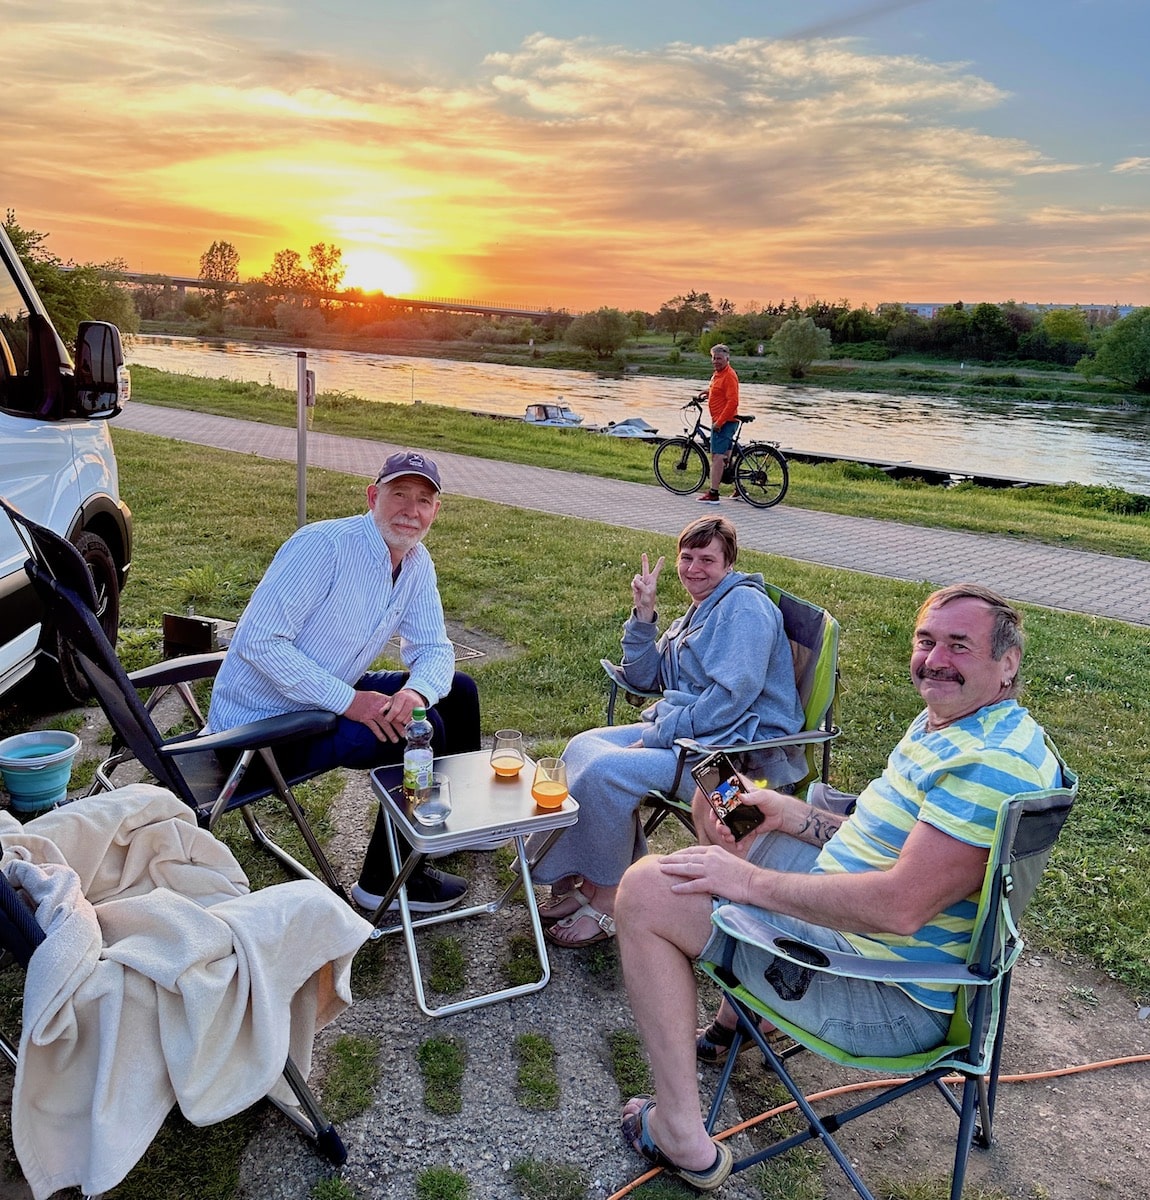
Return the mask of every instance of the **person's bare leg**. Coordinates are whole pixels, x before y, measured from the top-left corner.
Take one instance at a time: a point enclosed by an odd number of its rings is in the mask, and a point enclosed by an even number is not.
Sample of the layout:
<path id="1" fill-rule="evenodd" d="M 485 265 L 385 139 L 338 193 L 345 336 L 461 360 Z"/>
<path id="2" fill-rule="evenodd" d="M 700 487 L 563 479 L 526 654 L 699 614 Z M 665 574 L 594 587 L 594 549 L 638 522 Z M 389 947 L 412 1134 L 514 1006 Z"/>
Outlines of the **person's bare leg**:
<path id="1" fill-rule="evenodd" d="M 707 1134 L 701 1111 L 697 1085 L 695 1051 L 697 995 L 693 963 L 711 934 L 711 898 L 703 894 L 682 895 L 670 891 L 675 880 L 660 871 L 657 856 L 649 856 L 632 865 L 619 885 L 615 908 L 625 985 L 655 1080 L 657 1104 L 649 1117 L 650 1134 L 673 1163 L 690 1170 L 706 1170 L 715 1161 L 715 1148 Z M 636 1108 L 630 1104 L 623 1110 L 626 1117 Z"/>
<path id="2" fill-rule="evenodd" d="M 710 486 L 712 491 L 719 491 L 722 480 L 723 472 L 725 468 L 727 456 L 720 454 L 712 454 L 711 459 Z"/>

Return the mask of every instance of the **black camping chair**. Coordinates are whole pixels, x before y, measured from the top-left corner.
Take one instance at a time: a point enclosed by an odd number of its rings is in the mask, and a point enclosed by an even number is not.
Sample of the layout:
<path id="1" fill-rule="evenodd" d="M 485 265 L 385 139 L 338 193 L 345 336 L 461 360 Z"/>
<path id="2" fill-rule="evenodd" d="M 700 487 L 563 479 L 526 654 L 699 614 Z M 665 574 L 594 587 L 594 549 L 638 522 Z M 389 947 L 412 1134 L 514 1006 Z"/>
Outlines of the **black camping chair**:
<path id="1" fill-rule="evenodd" d="M 819 1140 L 845 1174 L 852 1189 L 864 1200 L 875 1199 L 835 1135 L 849 1122 L 884 1105 L 933 1086 L 957 1118 L 950 1200 L 960 1200 L 971 1145 L 990 1147 L 1012 969 L 1024 948 L 1019 925 L 1077 795 L 1078 777 L 1064 765 L 1058 786 L 1013 796 L 1000 809 L 979 900 L 968 956 L 964 963 L 937 963 L 867 958 L 807 945 L 771 923 L 768 914 L 761 914 L 752 928 L 740 920 L 735 906 L 717 907 L 712 922 L 735 938 L 771 951 L 790 973 L 821 971 L 896 984 L 902 982 L 957 985 L 957 1006 L 944 1039 L 936 1047 L 899 1057 L 851 1055 L 782 1015 L 748 989 L 733 970 L 733 947 L 718 961 L 700 961 L 701 969 L 719 985 L 738 1015 L 738 1028 L 706 1122 L 713 1129 L 743 1041 L 750 1038 L 803 1115 L 807 1127 L 737 1161 L 733 1170 L 739 1172 L 812 1140 Z M 779 1054 L 760 1030 L 760 1020 L 768 1021 L 803 1048 L 839 1066 L 896 1076 L 878 1094 L 819 1115 L 783 1059 L 792 1057 L 792 1048 Z M 956 1097 L 948 1080 L 957 1075 L 962 1090 Z"/>
<path id="2" fill-rule="evenodd" d="M 115 734 L 111 755 L 97 770 L 93 793 L 115 787 L 112 776 L 118 766 L 133 759 L 195 811 L 199 825 L 212 830 L 223 813 L 238 809 L 254 841 L 295 875 L 315 880 L 317 876 L 268 836 L 250 809 L 253 802 L 274 794 L 282 800 L 316 863 L 319 880 L 350 902 L 291 789 L 317 773 L 283 773 L 275 750 L 331 732 L 337 720 L 335 713 L 313 710 L 284 714 L 204 736 L 191 732 L 165 738 L 151 713 L 160 689 L 178 689 L 202 727 L 203 721 L 189 686 L 194 681 L 215 677 L 224 654 L 199 655 L 170 660 L 127 675 L 94 614 L 96 601 L 89 569 L 71 542 L 35 523 L 0 498 L 0 507 L 8 514 L 31 556 L 24 566 L 40 598 L 45 614 L 72 648 Z M 152 692 L 147 704 L 139 693 Z"/>
<path id="3" fill-rule="evenodd" d="M 283 1076 L 298 1103 L 298 1108 L 285 1105 L 271 1095 L 267 1097 L 304 1135 L 313 1145 L 317 1152 L 338 1169 L 347 1160 L 347 1151 L 337 1129 L 327 1118 L 290 1055 L 283 1068 Z M 27 967 L 33 955 L 46 936 L 30 910 L 4 873 L 0 870 L 0 970 L 12 966 Z M 18 1062 L 18 1048 L 5 1031 L 0 1029 L 0 1053 L 14 1069 Z"/>

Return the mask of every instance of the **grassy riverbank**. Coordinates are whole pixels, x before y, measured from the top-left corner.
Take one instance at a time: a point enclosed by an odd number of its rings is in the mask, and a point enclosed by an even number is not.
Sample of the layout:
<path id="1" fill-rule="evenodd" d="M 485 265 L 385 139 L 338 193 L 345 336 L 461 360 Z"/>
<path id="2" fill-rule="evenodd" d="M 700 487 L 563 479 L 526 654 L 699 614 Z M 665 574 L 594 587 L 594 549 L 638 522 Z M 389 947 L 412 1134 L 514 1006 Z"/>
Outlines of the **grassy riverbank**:
<path id="1" fill-rule="evenodd" d="M 628 582 L 641 553 L 673 553 L 672 539 L 449 496 L 429 537 L 448 617 L 514 648 L 511 658 L 477 664 L 487 733 L 500 726 L 521 727 L 536 750 L 557 750 L 570 735 L 603 721 L 604 690 L 598 659 L 617 656 L 619 630 L 630 604 Z M 1082 794 L 1032 916 L 1050 944 L 1079 952 L 1150 998 L 1150 847 L 1143 832 L 1150 819 L 1149 650 L 1144 633 L 1118 623 L 1033 609 L 1027 615 L 1030 640 L 1024 672 L 1028 702 L 1082 778 Z M 194 605 L 203 614 L 236 617 L 278 545 L 295 527 L 294 467 L 202 448 L 193 455 L 165 438 L 117 433 L 122 485 L 137 522 L 135 563 L 123 605 L 124 651 L 132 667 L 157 657 L 161 614 Z M 828 607 L 843 625 L 841 736 L 833 755 L 833 782 L 856 789 L 874 775 L 920 703 L 907 678 L 908 631 L 925 587 L 797 563 L 785 558 L 749 553 L 740 564 Z M 343 515 L 361 508 L 363 480 L 315 469 L 308 477 L 311 519 Z M 673 610 L 676 584 L 663 588 Z"/>
<path id="2" fill-rule="evenodd" d="M 893 481 L 880 471 L 846 463 L 811 465 L 791 463 L 791 489 L 786 505 L 945 528 L 1024 537 L 1052 544 L 1150 560 L 1150 500 L 1107 487 L 1075 485 L 1003 490 L 963 485 L 947 489 L 910 480 Z M 314 430 L 395 441 L 432 451 L 440 450 L 632 481 L 653 482 L 650 445 L 589 435 L 586 431 L 533 428 L 516 421 L 497 420 L 434 405 L 403 405 L 370 402 L 344 394 L 321 393 L 314 414 Z M 268 385 L 223 379 L 207 380 L 137 366 L 133 368 L 133 393 L 139 401 L 291 426 L 295 423 L 295 393 Z"/>
<path id="3" fill-rule="evenodd" d="M 1071 405 L 1150 407 L 1150 399 L 1111 381 L 1087 380 L 1071 368 L 1042 363 L 986 364 L 898 357 L 878 362 L 844 357 L 813 363 L 801 384 L 796 384 L 772 356 L 735 355 L 732 361 L 742 381 L 791 387 L 811 386 L 833 390 L 947 396 L 977 404 L 989 401 L 1025 401 Z M 438 358 L 516 366 L 584 370 L 605 375 L 648 374 L 705 382 L 711 375 L 710 354 L 699 351 L 696 338 L 674 346 L 670 335 L 648 334 L 629 342 L 608 360 L 563 342 L 528 344 L 432 340 L 374 339 L 320 331 L 308 335 L 307 347 L 425 358 Z M 295 348 L 303 343 L 280 330 L 231 327 L 209 336 L 217 340 L 249 341 Z M 143 322 L 143 333 L 189 335 L 191 328 L 156 322 Z"/>

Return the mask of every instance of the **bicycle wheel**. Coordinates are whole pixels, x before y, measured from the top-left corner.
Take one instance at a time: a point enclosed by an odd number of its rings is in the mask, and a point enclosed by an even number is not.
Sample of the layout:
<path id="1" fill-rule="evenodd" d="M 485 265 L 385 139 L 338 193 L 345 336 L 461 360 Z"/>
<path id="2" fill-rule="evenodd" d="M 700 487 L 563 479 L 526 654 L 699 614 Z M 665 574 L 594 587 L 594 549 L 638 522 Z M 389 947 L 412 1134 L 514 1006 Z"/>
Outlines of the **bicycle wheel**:
<path id="1" fill-rule="evenodd" d="M 680 437 L 661 442 L 654 453 L 653 466 L 656 477 L 661 485 L 677 495 L 687 495 L 697 491 L 708 477 L 709 467 L 708 461 L 699 446 L 688 438 Z"/>
<path id="2" fill-rule="evenodd" d="M 735 485 L 742 498 L 755 507 L 767 508 L 779 503 L 785 497 L 789 484 L 789 473 L 786 460 L 776 448 L 766 443 L 754 443 L 741 450 L 735 466 Z"/>

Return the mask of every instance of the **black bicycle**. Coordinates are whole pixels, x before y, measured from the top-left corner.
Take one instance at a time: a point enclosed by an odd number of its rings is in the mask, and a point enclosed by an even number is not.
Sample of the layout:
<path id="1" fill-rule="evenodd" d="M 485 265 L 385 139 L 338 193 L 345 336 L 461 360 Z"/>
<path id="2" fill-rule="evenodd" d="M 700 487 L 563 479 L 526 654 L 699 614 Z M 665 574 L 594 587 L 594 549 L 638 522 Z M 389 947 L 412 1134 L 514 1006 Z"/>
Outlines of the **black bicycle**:
<path id="1" fill-rule="evenodd" d="M 653 461 L 654 472 L 660 484 L 675 494 L 687 495 L 699 490 L 710 478 L 710 427 L 705 424 L 703 415 L 706 396 L 704 391 L 683 406 L 685 435 L 664 440 L 656 448 Z M 723 482 L 733 483 L 739 496 L 755 507 L 768 508 L 777 504 L 785 497 L 789 484 L 789 469 L 785 458 L 775 443 L 755 442 L 741 447 L 738 440 L 744 426 L 755 420 L 754 415 L 739 415 L 739 424 L 723 476 Z M 688 430 L 691 409 L 696 410 L 694 427 Z"/>

